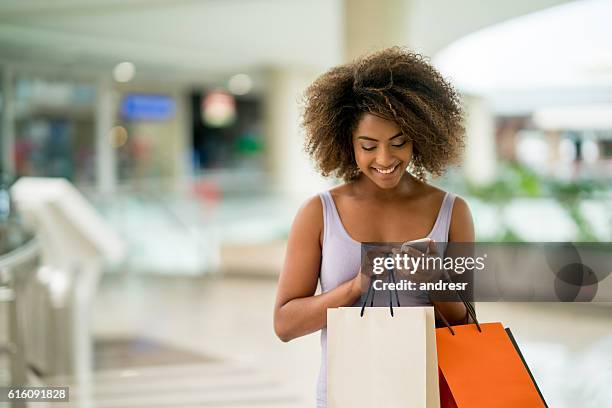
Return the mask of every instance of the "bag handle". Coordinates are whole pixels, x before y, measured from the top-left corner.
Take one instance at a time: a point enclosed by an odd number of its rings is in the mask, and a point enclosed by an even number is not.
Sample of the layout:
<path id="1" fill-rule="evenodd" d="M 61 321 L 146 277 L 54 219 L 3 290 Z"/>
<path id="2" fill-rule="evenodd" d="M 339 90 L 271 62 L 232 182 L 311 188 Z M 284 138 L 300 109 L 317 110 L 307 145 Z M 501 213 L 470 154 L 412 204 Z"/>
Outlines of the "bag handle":
<path id="1" fill-rule="evenodd" d="M 360 313 L 360 317 L 363 317 L 367 303 L 368 298 L 370 297 L 370 293 L 373 293 L 370 302 L 370 307 L 373 307 L 373 304 L 376 290 L 373 290 L 374 281 L 373 278 L 370 282 L 366 296 L 362 304 Z M 389 269 L 388 283 L 394 283 L 394 290 L 396 297 L 397 307 L 401 307 L 397 290 L 395 286 L 396 282 L 394 274 L 393 269 Z M 393 299 L 391 291 L 389 291 L 389 307 L 391 316 L 394 317 L 393 304 Z"/>
<path id="2" fill-rule="evenodd" d="M 465 299 L 461 293 L 461 292 L 457 291 L 458 296 L 460 297 L 469 315 L 472 319 L 476 325 L 479 332 L 482 332 L 482 330 L 476 316 L 475 310 L 472 304 Z"/>
<path id="3" fill-rule="evenodd" d="M 458 291 L 455 291 L 461 300 L 465 307 L 468 315 L 472 318 L 477 327 L 478 332 L 482 332 L 480 325 L 476 317 L 475 311 L 471 303 L 466 301 L 462 294 Z M 450 331 L 453 336 L 455 335 L 455 331 L 454 331 L 449 323 L 442 313 L 442 312 L 434 308 L 434 310 L 439 316 L 445 325 Z"/>

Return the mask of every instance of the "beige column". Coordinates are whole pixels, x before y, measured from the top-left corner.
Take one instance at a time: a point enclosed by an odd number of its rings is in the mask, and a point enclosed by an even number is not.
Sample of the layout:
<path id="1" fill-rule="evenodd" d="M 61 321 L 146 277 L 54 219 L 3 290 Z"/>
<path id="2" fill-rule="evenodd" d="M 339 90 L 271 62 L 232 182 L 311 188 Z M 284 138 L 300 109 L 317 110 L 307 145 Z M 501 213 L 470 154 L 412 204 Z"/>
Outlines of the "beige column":
<path id="1" fill-rule="evenodd" d="M 412 25 L 410 21 L 411 11 L 414 2 L 410 0 L 345 0 L 343 6 L 344 30 L 344 47 L 343 60 L 349 61 L 363 54 L 392 46 L 411 46 L 410 41 L 411 36 L 409 31 Z"/>
<path id="2" fill-rule="evenodd" d="M 268 161 L 268 169 L 275 187 L 282 193 L 297 197 L 305 197 L 326 188 L 329 183 L 317 174 L 312 164 L 304 152 L 304 136 L 300 127 L 301 97 L 305 89 L 316 77 L 316 73 L 305 69 L 291 68 L 275 68 L 268 70 L 265 114 L 266 128 L 266 146 Z"/>
<path id="3" fill-rule="evenodd" d="M 463 163 L 464 173 L 468 181 L 480 185 L 488 184 L 495 179 L 496 165 L 495 127 L 493 115 L 487 102 L 484 98 L 476 96 L 464 95 L 463 99 L 465 108 L 466 146 Z"/>
<path id="4" fill-rule="evenodd" d="M 14 77 L 12 67 L 5 66 L 2 70 L 2 89 L 1 126 L 0 133 L 2 146 L 1 147 L 2 156 L 0 159 L 1 167 L 5 175 L 13 176 L 15 171 L 14 155 L 15 141 L 15 131 L 14 88 Z"/>
<path id="5" fill-rule="evenodd" d="M 191 165 L 191 131 L 192 115 L 189 97 L 188 89 L 183 89 L 172 94 L 176 102 L 176 131 L 175 140 L 173 146 L 174 156 L 174 167 L 173 176 L 175 180 L 175 185 L 180 188 L 186 188 L 189 184 L 192 172 Z"/>
<path id="6" fill-rule="evenodd" d="M 111 193 L 115 190 L 117 182 L 116 169 L 116 153 L 111 144 L 110 137 L 110 131 L 114 124 L 114 108 L 116 104 L 113 97 L 112 83 L 108 80 L 100 80 L 97 85 L 97 96 L 95 117 L 96 157 L 96 181 L 99 193 Z"/>

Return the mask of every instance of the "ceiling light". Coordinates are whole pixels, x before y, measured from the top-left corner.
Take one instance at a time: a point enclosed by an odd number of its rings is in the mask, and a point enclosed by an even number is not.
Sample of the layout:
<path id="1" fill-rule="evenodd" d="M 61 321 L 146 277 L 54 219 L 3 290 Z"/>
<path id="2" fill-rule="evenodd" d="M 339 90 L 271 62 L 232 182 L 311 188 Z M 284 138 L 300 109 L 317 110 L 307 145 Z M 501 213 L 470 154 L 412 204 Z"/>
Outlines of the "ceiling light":
<path id="1" fill-rule="evenodd" d="M 134 78 L 135 72 L 135 67 L 133 63 L 129 62 L 121 62 L 115 66 L 113 72 L 113 76 L 116 81 L 123 83 L 128 82 Z"/>
<path id="2" fill-rule="evenodd" d="M 228 90 L 235 95 L 244 95 L 250 92 L 252 85 L 252 80 L 249 75 L 243 74 L 238 74 L 233 76 L 232 76 L 228 82 Z"/>

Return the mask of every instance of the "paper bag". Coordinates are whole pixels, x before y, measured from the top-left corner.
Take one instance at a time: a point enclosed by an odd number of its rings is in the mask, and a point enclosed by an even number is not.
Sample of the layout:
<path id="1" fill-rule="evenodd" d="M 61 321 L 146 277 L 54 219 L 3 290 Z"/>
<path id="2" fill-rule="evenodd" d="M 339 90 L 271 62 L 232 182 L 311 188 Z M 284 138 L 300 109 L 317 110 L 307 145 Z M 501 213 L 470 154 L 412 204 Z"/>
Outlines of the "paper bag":
<path id="1" fill-rule="evenodd" d="M 327 408 L 370 408 L 374 407 L 397 408 L 439 408 L 438 366 L 437 362 L 434 313 L 432 307 L 415 307 L 393 308 L 393 317 L 388 307 L 374 307 L 365 309 L 364 317 L 360 317 L 359 308 L 349 308 L 327 309 Z"/>

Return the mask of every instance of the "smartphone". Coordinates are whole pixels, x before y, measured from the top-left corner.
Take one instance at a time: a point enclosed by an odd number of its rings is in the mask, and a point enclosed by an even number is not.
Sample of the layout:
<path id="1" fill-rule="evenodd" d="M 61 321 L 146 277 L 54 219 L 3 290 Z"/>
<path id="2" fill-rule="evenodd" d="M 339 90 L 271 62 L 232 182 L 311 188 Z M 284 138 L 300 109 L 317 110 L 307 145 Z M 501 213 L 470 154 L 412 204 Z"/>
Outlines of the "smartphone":
<path id="1" fill-rule="evenodd" d="M 407 247 L 410 247 L 415 249 L 425 254 L 429 251 L 429 246 L 432 240 L 429 238 L 423 238 L 421 239 L 411 241 L 407 241 L 402 244 L 401 249 L 403 251 L 407 249 Z"/>

